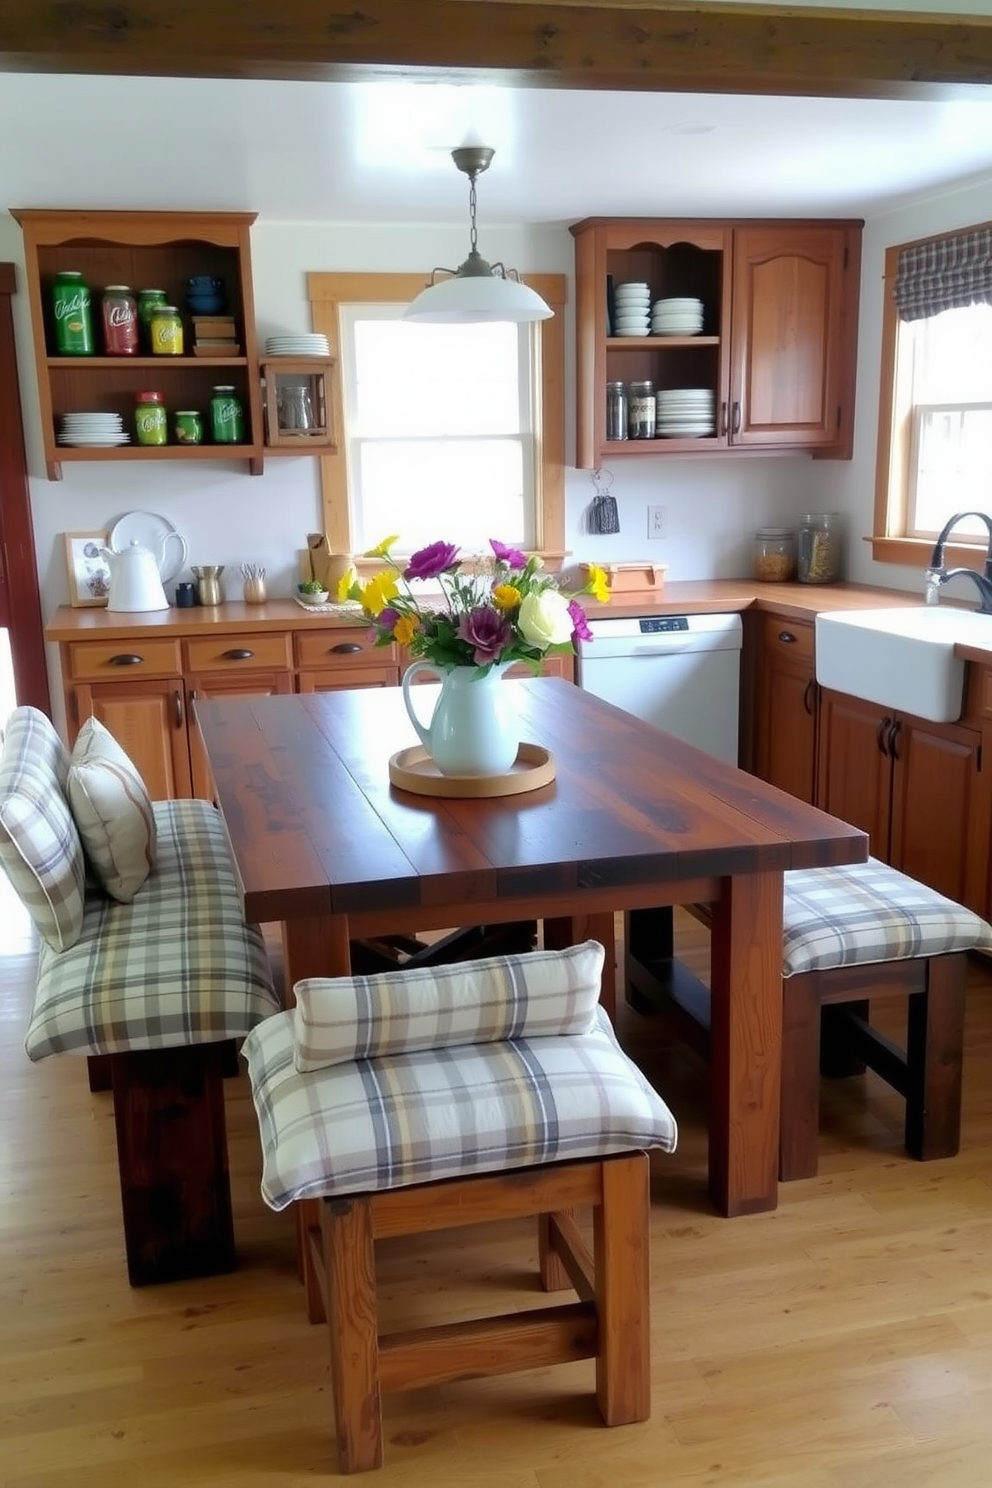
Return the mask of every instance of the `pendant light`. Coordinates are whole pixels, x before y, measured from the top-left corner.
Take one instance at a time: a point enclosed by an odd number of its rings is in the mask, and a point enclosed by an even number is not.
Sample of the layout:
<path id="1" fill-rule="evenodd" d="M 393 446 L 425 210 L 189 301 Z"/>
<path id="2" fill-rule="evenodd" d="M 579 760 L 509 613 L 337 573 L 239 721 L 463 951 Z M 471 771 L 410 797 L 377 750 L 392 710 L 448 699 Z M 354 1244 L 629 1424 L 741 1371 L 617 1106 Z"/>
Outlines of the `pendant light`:
<path id="1" fill-rule="evenodd" d="M 433 270 L 430 283 L 407 307 L 402 319 L 417 322 L 469 323 L 476 322 L 532 322 L 550 318 L 554 312 L 535 291 L 520 282 L 517 272 L 499 263 L 491 264 L 482 258 L 477 248 L 476 203 L 476 179 L 489 167 L 495 151 L 486 147 L 460 147 L 451 152 L 457 168 L 470 178 L 469 204 L 471 224 L 469 257 L 455 270 L 439 268 Z"/>

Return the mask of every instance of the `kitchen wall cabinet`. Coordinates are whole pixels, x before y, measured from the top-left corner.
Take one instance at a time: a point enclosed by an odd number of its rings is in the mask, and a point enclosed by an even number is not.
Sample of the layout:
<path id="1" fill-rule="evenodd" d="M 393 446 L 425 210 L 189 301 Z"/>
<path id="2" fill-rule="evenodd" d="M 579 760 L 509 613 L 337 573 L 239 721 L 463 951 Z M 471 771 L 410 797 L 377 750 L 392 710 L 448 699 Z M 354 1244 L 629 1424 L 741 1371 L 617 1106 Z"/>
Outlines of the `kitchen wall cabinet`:
<path id="1" fill-rule="evenodd" d="M 853 221 L 737 222 L 594 218 L 572 226 L 575 239 L 577 382 L 576 465 L 594 469 L 619 457 L 653 454 L 727 454 L 748 449 L 802 451 L 851 458 L 862 223 Z M 606 383 L 651 379 L 656 389 L 705 388 L 712 393 L 716 419 L 713 434 L 625 441 L 606 438 Z M 609 334 L 607 282 L 647 281 L 653 299 L 689 296 L 703 300 L 703 332 L 690 336 L 619 337 Z"/>
<path id="2" fill-rule="evenodd" d="M 982 730 L 967 723 L 937 724 L 822 688 L 820 707 L 819 773 L 816 805 L 870 833 L 872 854 L 982 914 L 987 913 L 990 815 L 992 807 L 989 772 L 982 769 Z"/>
<path id="3" fill-rule="evenodd" d="M 261 474 L 263 462 L 263 422 L 259 366 L 254 319 L 249 232 L 254 213 L 105 212 L 11 209 L 23 232 L 46 467 L 50 479 L 60 479 L 63 462 L 106 462 L 245 459 L 252 474 Z M 100 347 L 100 297 L 107 284 L 126 284 L 133 288 L 162 287 L 169 301 L 183 311 L 188 277 L 207 273 L 223 280 L 229 313 L 234 316 L 239 352 L 231 356 L 197 356 L 191 342 L 189 317 L 184 314 L 184 355 L 58 356 L 50 317 L 51 281 L 58 270 L 80 270 L 92 293 L 97 351 Z M 112 449 L 68 447 L 57 443 L 62 413 L 95 411 L 120 413 L 126 431 L 133 435 L 135 392 L 160 390 L 170 414 L 170 443 L 160 447 L 129 445 Z M 181 409 L 199 409 L 207 415 L 212 388 L 218 384 L 232 385 L 243 403 L 246 431 L 243 444 L 183 445 L 172 442 L 172 412 Z"/>
<path id="4" fill-rule="evenodd" d="M 818 688 L 815 678 L 813 621 L 801 621 L 768 613 L 757 616 L 756 638 L 757 651 L 753 702 L 754 774 L 808 803 L 814 802 L 816 756 Z"/>

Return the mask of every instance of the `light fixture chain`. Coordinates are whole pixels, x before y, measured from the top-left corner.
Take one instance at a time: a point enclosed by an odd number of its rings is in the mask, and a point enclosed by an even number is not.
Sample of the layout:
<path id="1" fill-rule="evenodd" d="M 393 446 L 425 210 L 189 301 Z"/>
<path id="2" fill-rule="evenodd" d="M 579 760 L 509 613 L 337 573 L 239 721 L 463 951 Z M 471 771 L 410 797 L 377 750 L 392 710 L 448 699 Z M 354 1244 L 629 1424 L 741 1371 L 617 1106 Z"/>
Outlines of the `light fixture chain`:
<path id="1" fill-rule="evenodd" d="M 469 201 L 470 215 L 470 247 L 472 252 L 477 251 L 477 226 L 476 222 L 477 200 L 476 186 L 477 172 L 473 171 L 469 175 L 470 183 Z"/>

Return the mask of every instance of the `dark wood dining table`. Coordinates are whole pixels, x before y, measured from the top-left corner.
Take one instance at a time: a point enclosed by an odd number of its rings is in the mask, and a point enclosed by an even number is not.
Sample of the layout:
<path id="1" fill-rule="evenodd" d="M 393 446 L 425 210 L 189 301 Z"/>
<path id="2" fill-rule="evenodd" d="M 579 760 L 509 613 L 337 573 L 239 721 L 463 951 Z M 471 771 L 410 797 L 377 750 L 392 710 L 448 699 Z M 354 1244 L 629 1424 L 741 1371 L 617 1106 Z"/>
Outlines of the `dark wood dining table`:
<path id="1" fill-rule="evenodd" d="M 712 915 L 709 1151 L 708 1172 L 711 1200 L 728 1217 L 776 1206 L 782 1012 L 781 971 L 783 871 L 865 860 L 866 835 L 558 678 L 503 681 L 515 690 L 522 738 L 552 751 L 555 780 L 529 793 L 479 800 L 411 794 L 390 784 L 389 756 L 417 743 L 398 688 L 346 690 L 317 694 L 196 700 L 195 711 L 242 885 L 245 913 L 253 922 L 282 922 L 288 986 L 304 976 L 348 974 L 350 940 L 533 918 L 543 921 L 552 943 L 612 932 L 614 912 L 678 904 L 708 904 Z M 427 716 L 429 684 L 417 710 Z"/>

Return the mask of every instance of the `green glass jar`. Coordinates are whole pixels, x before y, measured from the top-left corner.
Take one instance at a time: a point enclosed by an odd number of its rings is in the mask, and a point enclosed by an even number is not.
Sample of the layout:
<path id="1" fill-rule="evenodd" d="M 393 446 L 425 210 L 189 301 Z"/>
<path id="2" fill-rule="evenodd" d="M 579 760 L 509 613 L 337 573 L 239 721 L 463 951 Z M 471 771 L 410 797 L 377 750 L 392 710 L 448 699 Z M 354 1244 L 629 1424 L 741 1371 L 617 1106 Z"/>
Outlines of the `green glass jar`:
<path id="1" fill-rule="evenodd" d="M 213 388 L 213 394 L 210 405 L 212 438 L 215 444 L 240 444 L 244 442 L 244 415 L 242 402 L 238 396 L 233 385 L 218 385 Z"/>
<path id="2" fill-rule="evenodd" d="M 137 441 L 140 446 L 165 446 L 168 440 L 167 415 L 162 392 L 153 391 L 143 391 L 135 394 L 135 428 Z"/>
<path id="3" fill-rule="evenodd" d="M 52 309 L 54 320 L 56 352 L 60 356 L 93 355 L 95 350 L 93 329 L 91 293 L 80 271 L 64 271 L 56 274 L 52 286 Z"/>
<path id="4" fill-rule="evenodd" d="M 137 296 L 138 316 L 141 346 L 145 352 L 151 352 L 152 348 L 151 333 L 151 318 L 153 312 L 156 308 L 167 304 L 167 295 L 165 289 L 151 288 L 138 289 Z"/>

